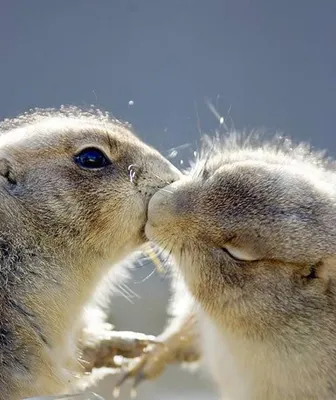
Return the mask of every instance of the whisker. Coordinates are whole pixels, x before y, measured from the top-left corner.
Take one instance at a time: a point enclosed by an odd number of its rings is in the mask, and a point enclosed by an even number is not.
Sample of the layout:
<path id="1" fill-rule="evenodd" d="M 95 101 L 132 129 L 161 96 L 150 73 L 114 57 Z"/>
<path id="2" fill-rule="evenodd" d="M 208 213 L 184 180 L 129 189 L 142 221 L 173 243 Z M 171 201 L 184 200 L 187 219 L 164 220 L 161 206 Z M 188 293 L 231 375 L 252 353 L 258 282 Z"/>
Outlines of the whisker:
<path id="1" fill-rule="evenodd" d="M 178 151 L 181 150 L 185 149 L 191 146 L 193 144 L 189 143 L 186 143 L 175 147 L 173 147 L 168 150 L 167 151 L 168 154 L 167 155 L 168 158 L 174 158 L 178 155 Z"/>
<path id="2" fill-rule="evenodd" d="M 168 185 L 171 183 L 165 180 L 164 179 L 153 172 L 151 172 L 153 176 L 160 180 L 160 181 L 166 183 L 164 184 Z"/>
<path id="3" fill-rule="evenodd" d="M 159 189 L 162 191 L 167 193 L 172 194 L 173 192 L 167 189 L 163 188 L 164 189 Z"/>
<path id="4" fill-rule="evenodd" d="M 162 264 L 159 256 L 155 251 L 154 245 L 150 243 L 149 242 L 145 250 L 145 254 L 148 258 L 148 259 L 152 261 L 156 268 L 159 272 L 162 271 Z"/>
<path id="5" fill-rule="evenodd" d="M 129 175 L 131 183 L 134 183 L 134 179 L 136 175 L 136 170 L 134 170 L 138 167 L 137 166 L 136 164 L 132 164 L 128 166 Z"/>
<path id="6" fill-rule="evenodd" d="M 194 105 L 195 105 L 196 118 L 197 128 L 200 135 L 201 137 L 202 135 L 202 131 L 200 119 L 199 114 L 197 102 L 195 101 Z"/>
<path id="7" fill-rule="evenodd" d="M 227 132 L 229 131 L 229 130 L 225 122 L 225 118 L 218 113 L 218 112 L 210 100 L 211 99 L 206 98 L 205 101 L 207 105 L 210 110 L 218 120 L 220 125 L 222 125 Z"/>
<path id="8" fill-rule="evenodd" d="M 145 258 L 141 260 L 141 264 L 139 261 L 139 265 L 141 265 L 137 268 L 142 268 L 150 266 L 152 263 L 153 265 L 153 261 L 147 257 L 145 257 Z"/>
<path id="9" fill-rule="evenodd" d="M 119 292 L 119 294 L 132 304 L 134 304 L 134 301 L 132 300 L 134 297 L 138 299 L 140 299 L 140 296 L 137 294 L 124 283 L 119 283 L 116 288 L 117 292 Z"/>
<path id="10" fill-rule="evenodd" d="M 139 295 L 135 292 L 125 283 L 121 283 L 121 284 L 125 290 L 126 291 L 131 295 L 136 298 L 140 299 L 140 295 Z"/>
<path id="11" fill-rule="evenodd" d="M 146 281 L 157 272 L 157 269 L 155 265 L 153 269 L 144 279 L 143 279 L 139 281 L 135 281 L 134 284 L 137 284 L 142 283 Z"/>

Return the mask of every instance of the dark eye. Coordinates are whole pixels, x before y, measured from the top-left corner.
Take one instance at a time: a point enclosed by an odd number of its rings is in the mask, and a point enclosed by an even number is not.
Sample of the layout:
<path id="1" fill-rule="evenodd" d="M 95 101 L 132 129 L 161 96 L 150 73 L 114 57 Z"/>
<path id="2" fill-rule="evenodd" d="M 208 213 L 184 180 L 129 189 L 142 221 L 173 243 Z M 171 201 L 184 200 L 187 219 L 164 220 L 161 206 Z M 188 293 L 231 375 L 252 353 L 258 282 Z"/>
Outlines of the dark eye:
<path id="1" fill-rule="evenodd" d="M 96 148 L 88 148 L 83 150 L 78 154 L 74 157 L 76 164 L 83 168 L 88 169 L 100 169 L 107 166 L 111 164 L 111 162 L 104 153 L 100 150 Z"/>

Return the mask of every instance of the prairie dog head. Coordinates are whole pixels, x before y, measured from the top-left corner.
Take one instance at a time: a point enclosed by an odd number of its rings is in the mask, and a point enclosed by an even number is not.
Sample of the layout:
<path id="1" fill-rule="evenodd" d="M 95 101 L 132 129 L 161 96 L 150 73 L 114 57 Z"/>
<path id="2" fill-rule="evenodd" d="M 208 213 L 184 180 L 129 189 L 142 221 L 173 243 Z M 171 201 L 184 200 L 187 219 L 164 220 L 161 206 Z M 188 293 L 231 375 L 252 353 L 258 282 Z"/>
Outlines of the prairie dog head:
<path id="1" fill-rule="evenodd" d="M 98 258 L 102 261 L 112 262 L 145 241 L 143 231 L 146 220 L 146 212 L 149 199 L 158 189 L 177 179 L 178 171 L 156 151 L 139 140 L 132 132 L 130 127 L 97 111 L 85 112 L 74 107 L 58 110 L 44 110 L 21 116 L 11 121 L 4 121 L 0 126 L 0 174 L 1 224 L 15 226 L 22 233 L 27 226 L 27 235 L 34 236 L 33 240 L 39 243 L 49 242 L 53 246 L 66 244 L 66 252 L 72 250 Z"/>
<path id="2" fill-rule="evenodd" d="M 270 143 L 254 142 L 232 134 L 229 138 L 208 143 L 200 157 L 183 178 L 155 194 L 149 204 L 146 232 L 147 236 L 172 255 L 190 291 L 202 307 L 221 325 L 253 337 L 270 332 L 277 334 L 281 325 L 289 330 L 302 322 L 302 332 L 314 325 L 325 326 L 330 323 L 331 305 L 335 307 L 336 251 L 336 181 L 332 166 L 303 146 L 295 147 L 288 141 Z M 335 328 L 336 315 L 332 319 Z"/>

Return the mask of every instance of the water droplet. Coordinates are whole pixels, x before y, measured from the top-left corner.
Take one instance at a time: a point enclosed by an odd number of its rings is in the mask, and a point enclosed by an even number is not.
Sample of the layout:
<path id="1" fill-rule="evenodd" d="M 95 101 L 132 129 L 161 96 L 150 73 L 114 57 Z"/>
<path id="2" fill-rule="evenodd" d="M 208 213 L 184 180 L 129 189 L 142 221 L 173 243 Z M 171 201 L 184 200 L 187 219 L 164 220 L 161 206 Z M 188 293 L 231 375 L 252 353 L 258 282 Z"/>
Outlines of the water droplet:
<path id="1" fill-rule="evenodd" d="M 172 150 L 168 155 L 168 157 L 173 158 L 177 156 L 178 152 L 176 150 Z"/>

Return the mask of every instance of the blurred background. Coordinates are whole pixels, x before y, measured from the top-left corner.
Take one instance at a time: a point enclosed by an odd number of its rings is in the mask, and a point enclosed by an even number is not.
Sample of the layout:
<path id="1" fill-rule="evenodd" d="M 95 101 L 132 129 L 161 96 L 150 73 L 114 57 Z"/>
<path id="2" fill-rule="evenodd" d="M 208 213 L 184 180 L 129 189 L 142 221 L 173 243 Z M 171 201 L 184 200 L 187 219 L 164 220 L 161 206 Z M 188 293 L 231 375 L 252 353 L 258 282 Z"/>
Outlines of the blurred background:
<path id="1" fill-rule="evenodd" d="M 156 147 L 178 165 L 184 167 L 197 147 L 201 133 L 225 132 L 225 125 L 239 129 L 263 128 L 271 132 L 280 131 L 297 140 L 310 141 L 315 147 L 327 149 L 330 155 L 335 156 L 336 146 L 335 126 L 336 120 L 336 0 L 330 0 L 112 0 L 29 0 L 0 0 L 0 118 L 12 117 L 32 107 L 56 107 L 66 103 L 84 106 L 95 105 L 109 111 L 117 118 L 131 122 L 141 138 Z M 122 287 L 119 295 L 113 298 L 113 317 L 117 328 L 159 333 L 164 326 L 169 283 L 154 273 L 152 264 L 136 269 L 129 283 L 128 296 Z M 216 399 L 214 392 L 204 374 L 191 374 L 171 366 L 161 378 L 152 383 L 145 383 L 139 388 L 138 399 Z M 113 379 L 108 378 L 95 391 L 108 400 L 112 398 Z M 121 399 L 129 399 L 129 392 L 124 389 Z"/>

